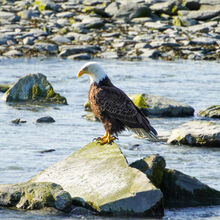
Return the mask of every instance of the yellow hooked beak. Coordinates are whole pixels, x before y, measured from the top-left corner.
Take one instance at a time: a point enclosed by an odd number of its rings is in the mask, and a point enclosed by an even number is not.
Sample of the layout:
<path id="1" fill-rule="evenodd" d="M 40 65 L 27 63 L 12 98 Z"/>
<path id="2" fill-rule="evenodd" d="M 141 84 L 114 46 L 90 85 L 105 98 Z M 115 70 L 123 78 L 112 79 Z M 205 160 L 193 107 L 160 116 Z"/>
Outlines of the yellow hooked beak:
<path id="1" fill-rule="evenodd" d="M 81 70 L 78 74 L 78 78 L 80 78 L 84 73 L 85 75 L 85 72 Z"/>

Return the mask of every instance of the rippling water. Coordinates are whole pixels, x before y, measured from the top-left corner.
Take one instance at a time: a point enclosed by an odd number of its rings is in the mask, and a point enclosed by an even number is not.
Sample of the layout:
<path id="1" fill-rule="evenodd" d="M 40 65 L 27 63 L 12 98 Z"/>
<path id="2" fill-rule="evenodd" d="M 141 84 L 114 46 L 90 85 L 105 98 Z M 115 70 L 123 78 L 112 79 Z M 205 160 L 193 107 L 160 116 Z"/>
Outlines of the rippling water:
<path id="1" fill-rule="evenodd" d="M 77 72 L 85 62 L 79 61 L 52 59 L 18 59 L 14 60 L 0 60 L 0 83 L 13 83 L 20 77 L 28 73 L 35 73 L 40 72 L 46 75 L 56 91 L 67 98 L 69 106 L 53 106 L 45 107 L 39 106 L 9 105 L 0 99 L 0 184 L 22 182 L 28 180 L 41 171 L 54 163 L 66 157 L 89 142 L 95 137 L 103 135 L 104 131 L 101 123 L 88 121 L 81 117 L 84 113 L 83 105 L 87 98 L 89 86 L 89 79 L 85 76 L 77 80 Z M 198 111 L 214 104 L 219 104 L 220 76 L 220 63 L 214 62 L 197 62 L 189 61 L 169 62 L 159 61 L 133 62 L 111 61 L 99 60 L 112 80 L 114 84 L 129 94 L 142 93 L 147 93 L 161 95 L 192 105 L 195 109 L 195 117 L 181 118 L 150 118 L 151 123 L 158 131 L 167 132 L 187 121 L 195 119 Z M 173 168 L 195 177 L 212 187 L 220 190 L 220 150 L 216 148 L 205 148 L 167 145 L 166 143 L 152 143 L 146 140 L 135 138 L 130 132 L 123 132 L 116 141 L 130 162 L 154 153 L 158 153 L 166 158 L 167 168 Z M 164 219 L 220 219 L 220 206 L 166 210 Z M 0 209 L 0 218 L 9 219 L 13 217 L 23 219 L 29 218 L 34 214 Z M 47 115 L 52 116 L 57 122 L 52 124 L 35 124 L 36 119 Z M 20 125 L 11 124 L 11 119 L 20 118 L 28 122 Z M 41 150 L 55 149 L 55 151 L 42 154 Z M 137 143 L 140 146 L 134 147 Z M 41 219 L 46 219 L 39 217 L 35 217 Z"/>

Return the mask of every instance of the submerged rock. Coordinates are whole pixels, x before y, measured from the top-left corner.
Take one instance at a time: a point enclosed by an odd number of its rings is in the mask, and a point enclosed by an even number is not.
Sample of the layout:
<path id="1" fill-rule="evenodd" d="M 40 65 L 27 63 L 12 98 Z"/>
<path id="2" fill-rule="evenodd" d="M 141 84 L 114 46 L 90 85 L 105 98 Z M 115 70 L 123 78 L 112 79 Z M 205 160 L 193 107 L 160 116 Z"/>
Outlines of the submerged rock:
<path id="1" fill-rule="evenodd" d="M 213 118 L 220 118 L 220 105 L 213 105 L 207 108 L 208 109 L 203 110 L 198 113 L 198 116 Z"/>
<path id="2" fill-rule="evenodd" d="M 54 118 L 53 118 L 50 116 L 46 116 L 44 117 L 39 118 L 35 121 L 38 123 L 51 123 L 55 122 Z"/>
<path id="3" fill-rule="evenodd" d="M 173 144 L 184 144 L 194 146 L 205 146 L 216 147 L 220 147 L 220 125 L 218 125 L 214 123 L 206 121 L 191 121 L 184 124 L 173 130 L 168 140 L 168 143 Z"/>
<path id="4" fill-rule="evenodd" d="M 30 210 L 35 209 L 41 209 L 45 207 L 53 207 L 59 210 L 64 211 L 70 211 L 71 206 L 72 204 L 72 200 L 70 195 L 67 191 L 66 193 L 61 186 L 54 183 L 43 182 L 39 183 L 32 183 L 10 184 L 6 184 L 0 185 L 0 206 L 9 207 L 16 207 L 22 209 L 26 209 Z"/>
<path id="5" fill-rule="evenodd" d="M 66 98 L 61 96 L 57 93 L 55 93 L 52 86 L 47 80 L 46 76 L 40 73 L 36 73 L 38 74 L 29 74 L 25 76 L 20 78 L 13 86 L 11 86 L 9 90 L 7 90 L 3 96 L 3 100 L 7 102 L 21 102 L 19 101 L 28 102 L 42 103 L 61 104 L 67 104 L 67 102 Z"/>
<path id="6" fill-rule="evenodd" d="M 220 192 L 216 190 L 211 188 L 205 184 L 202 183 L 197 179 L 188 175 L 182 173 L 176 170 L 169 169 L 165 169 L 163 174 L 163 178 L 162 183 L 160 188 L 162 191 L 164 195 L 164 202 L 165 206 L 170 208 L 185 207 L 199 206 L 210 205 L 220 205 Z"/>
<path id="7" fill-rule="evenodd" d="M 54 182 L 61 185 L 70 194 L 73 199 L 81 198 L 80 201 L 85 201 L 101 214 L 132 216 L 163 216 L 162 192 L 156 188 L 144 174 L 136 169 L 129 167 L 125 158 L 119 148 L 116 144 L 106 145 L 102 145 L 95 143 L 90 143 L 69 157 L 45 170 L 30 181 L 33 182 Z"/>

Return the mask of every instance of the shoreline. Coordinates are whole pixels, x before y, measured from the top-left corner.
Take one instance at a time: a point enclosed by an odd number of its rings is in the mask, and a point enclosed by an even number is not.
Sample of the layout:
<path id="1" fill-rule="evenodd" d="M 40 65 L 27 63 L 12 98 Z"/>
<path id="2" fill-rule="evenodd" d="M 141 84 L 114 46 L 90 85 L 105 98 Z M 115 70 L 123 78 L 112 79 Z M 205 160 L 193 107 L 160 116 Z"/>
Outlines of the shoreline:
<path id="1" fill-rule="evenodd" d="M 150 59 L 173 60 L 183 59 L 196 60 L 220 60 L 220 3 L 216 0 L 210 2 L 205 0 L 189 0 L 180 2 L 176 0 L 171 0 L 164 2 L 157 0 L 145 0 L 131 1 L 128 5 L 128 1 L 112 1 L 108 0 L 102 1 L 97 0 L 91 1 L 54 1 L 44 0 L 36 1 L 30 0 L 26 2 L 16 1 L 6 1 L 0 3 L 1 7 L 0 16 L 0 57 L 38 57 L 42 56 L 66 58 L 77 60 L 87 60 L 95 58 L 114 59 L 136 61 Z"/>

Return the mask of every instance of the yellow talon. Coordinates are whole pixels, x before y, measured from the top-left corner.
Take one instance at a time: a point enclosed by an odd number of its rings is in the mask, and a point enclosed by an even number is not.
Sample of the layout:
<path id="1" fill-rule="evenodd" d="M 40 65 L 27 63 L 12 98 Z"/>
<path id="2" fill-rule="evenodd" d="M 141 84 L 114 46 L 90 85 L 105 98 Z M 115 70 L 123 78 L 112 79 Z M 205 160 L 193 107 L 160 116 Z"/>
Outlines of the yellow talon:
<path id="1" fill-rule="evenodd" d="M 102 145 L 111 143 L 111 142 L 115 140 L 116 138 L 110 135 L 110 133 L 106 132 L 104 136 L 100 138 L 101 139 L 97 142 L 100 143 Z"/>

